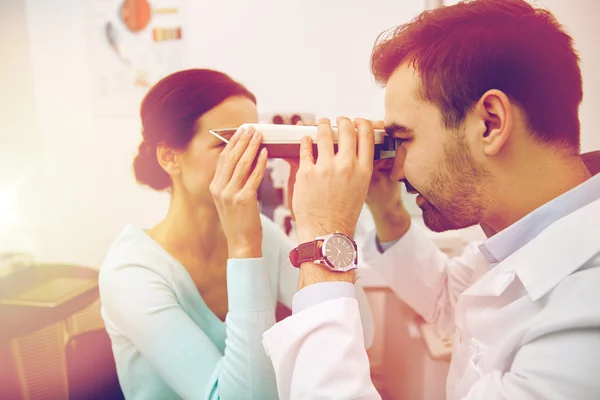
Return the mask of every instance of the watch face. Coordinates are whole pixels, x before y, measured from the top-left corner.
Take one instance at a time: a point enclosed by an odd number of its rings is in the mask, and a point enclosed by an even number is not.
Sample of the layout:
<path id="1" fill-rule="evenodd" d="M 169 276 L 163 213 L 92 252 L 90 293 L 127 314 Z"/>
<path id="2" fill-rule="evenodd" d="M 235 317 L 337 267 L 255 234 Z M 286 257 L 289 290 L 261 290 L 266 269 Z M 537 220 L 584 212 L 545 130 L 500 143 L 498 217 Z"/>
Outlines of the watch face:
<path id="1" fill-rule="evenodd" d="M 328 261 L 332 264 L 335 269 L 345 269 L 354 264 L 356 252 L 353 242 L 347 237 L 340 235 L 334 235 L 324 243 L 324 254 Z"/>

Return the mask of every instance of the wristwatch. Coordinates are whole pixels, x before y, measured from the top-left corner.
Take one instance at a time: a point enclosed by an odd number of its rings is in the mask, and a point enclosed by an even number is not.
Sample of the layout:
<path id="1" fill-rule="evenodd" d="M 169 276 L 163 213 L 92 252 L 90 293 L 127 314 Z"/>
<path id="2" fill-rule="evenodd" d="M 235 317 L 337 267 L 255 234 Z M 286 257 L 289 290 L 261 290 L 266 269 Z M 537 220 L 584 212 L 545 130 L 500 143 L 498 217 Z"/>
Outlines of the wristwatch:
<path id="1" fill-rule="evenodd" d="M 335 272 L 346 272 L 357 268 L 357 256 L 358 252 L 356 242 L 348 236 L 337 232 L 322 237 L 318 237 L 313 241 L 301 244 L 289 253 L 289 259 L 294 267 L 299 268 L 302 263 L 307 262 L 312 262 L 326 267 Z"/>

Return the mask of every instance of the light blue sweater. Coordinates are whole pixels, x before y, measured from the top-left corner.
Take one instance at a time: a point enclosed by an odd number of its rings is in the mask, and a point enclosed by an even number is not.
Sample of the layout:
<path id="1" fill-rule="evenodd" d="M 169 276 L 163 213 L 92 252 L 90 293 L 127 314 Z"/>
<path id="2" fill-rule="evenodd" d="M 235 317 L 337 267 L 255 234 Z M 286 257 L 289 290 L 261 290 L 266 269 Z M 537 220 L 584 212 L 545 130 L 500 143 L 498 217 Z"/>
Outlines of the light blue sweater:
<path id="1" fill-rule="evenodd" d="M 288 258 L 289 250 L 295 246 L 275 224 L 263 216 L 263 258 L 227 260 L 227 277 L 229 310 L 224 323 L 206 305 L 186 269 L 141 229 L 131 225 L 127 227 L 112 246 L 100 270 L 99 282 L 103 316 L 111 341 L 120 383 L 126 399 L 258 399 L 265 400 L 277 398 L 275 379 L 272 367 L 262 345 L 262 334 L 275 323 L 274 311 L 277 300 L 289 307 L 297 288 L 298 270 L 292 267 Z M 362 289 L 358 288 L 357 292 L 365 329 L 365 344 L 370 345 L 373 337 L 372 317 Z"/>

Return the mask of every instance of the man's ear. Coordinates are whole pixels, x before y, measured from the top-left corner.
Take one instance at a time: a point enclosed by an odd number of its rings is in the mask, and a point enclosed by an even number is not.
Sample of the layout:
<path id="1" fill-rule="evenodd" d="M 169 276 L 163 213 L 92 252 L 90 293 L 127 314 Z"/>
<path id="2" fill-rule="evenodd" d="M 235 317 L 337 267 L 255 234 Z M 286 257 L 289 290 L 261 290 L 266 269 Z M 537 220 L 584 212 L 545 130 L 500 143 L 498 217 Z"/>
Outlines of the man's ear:
<path id="1" fill-rule="evenodd" d="M 481 131 L 479 139 L 481 142 L 484 153 L 488 156 L 493 156 L 497 154 L 508 140 L 513 129 L 513 117 L 511 103 L 508 97 L 501 91 L 494 89 L 488 91 L 481 97 L 476 106 L 476 115 L 481 118 L 485 126 Z"/>
<path id="2" fill-rule="evenodd" d="M 179 155 L 177 151 L 167 146 L 163 143 L 159 143 L 158 147 L 157 145 L 156 156 L 159 164 L 171 177 L 180 173 L 179 159 Z"/>

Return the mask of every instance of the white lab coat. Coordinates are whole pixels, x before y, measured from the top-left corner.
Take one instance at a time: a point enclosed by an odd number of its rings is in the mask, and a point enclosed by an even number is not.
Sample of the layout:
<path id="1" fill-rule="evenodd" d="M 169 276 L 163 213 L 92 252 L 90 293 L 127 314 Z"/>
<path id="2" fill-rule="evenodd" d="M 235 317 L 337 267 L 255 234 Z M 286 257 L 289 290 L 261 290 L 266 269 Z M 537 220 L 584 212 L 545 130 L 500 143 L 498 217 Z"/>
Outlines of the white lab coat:
<path id="1" fill-rule="evenodd" d="M 477 276 L 479 268 L 459 268 L 453 272 L 445 268 L 446 262 L 436 251 L 430 252 L 432 263 L 412 264 L 405 256 L 412 252 L 404 248 L 405 238 L 385 253 L 402 272 L 388 275 L 391 285 L 402 290 L 404 298 L 428 319 L 446 328 L 452 326 L 451 317 L 455 313 L 455 346 L 447 384 L 448 399 L 492 400 L 499 399 L 532 399 L 567 400 L 600 399 L 600 199 L 590 204 L 556 221 L 539 235 L 481 277 Z M 279 393 L 281 399 L 380 399 L 370 380 L 368 360 L 362 342 L 362 334 L 356 299 L 342 298 L 315 305 L 278 323 L 264 334 L 264 345 L 274 365 Z M 459 296 L 462 287 L 473 280 L 477 281 Z"/>

